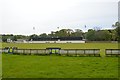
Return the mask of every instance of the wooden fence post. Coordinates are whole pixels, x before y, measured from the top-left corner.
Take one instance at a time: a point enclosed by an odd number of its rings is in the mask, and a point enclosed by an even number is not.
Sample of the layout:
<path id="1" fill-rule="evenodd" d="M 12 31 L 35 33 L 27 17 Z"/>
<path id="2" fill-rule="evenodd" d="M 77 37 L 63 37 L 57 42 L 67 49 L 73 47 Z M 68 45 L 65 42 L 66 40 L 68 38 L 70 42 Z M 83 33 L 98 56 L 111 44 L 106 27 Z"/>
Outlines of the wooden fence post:
<path id="1" fill-rule="evenodd" d="M 68 49 L 67 51 L 67 57 L 68 55 Z"/>
<path id="2" fill-rule="evenodd" d="M 84 56 L 85 54 L 85 48 L 84 50 Z"/>
<path id="3" fill-rule="evenodd" d="M 111 57 L 112 55 L 112 48 L 111 50 Z"/>
<path id="4" fill-rule="evenodd" d="M 30 52 L 29 55 L 31 55 L 32 48 L 31 50 L 30 48 Z"/>
<path id="5" fill-rule="evenodd" d="M 75 50 L 76 56 L 77 58 L 77 49 Z"/>
<path id="6" fill-rule="evenodd" d="M 38 49 L 36 49 L 36 53 L 38 56 Z"/>
<path id="7" fill-rule="evenodd" d="M 96 56 L 95 53 L 95 49 L 93 50 L 94 52 L 94 56 Z"/>

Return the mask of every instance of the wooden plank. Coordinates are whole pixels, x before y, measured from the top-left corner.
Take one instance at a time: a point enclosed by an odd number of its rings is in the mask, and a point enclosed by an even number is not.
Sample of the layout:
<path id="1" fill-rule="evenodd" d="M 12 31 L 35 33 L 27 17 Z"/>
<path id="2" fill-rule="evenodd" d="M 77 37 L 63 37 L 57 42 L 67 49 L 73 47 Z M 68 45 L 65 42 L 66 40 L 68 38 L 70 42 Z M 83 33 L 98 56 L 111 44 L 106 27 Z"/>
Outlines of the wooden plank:
<path id="1" fill-rule="evenodd" d="M 120 50 L 120 49 L 106 49 L 105 52 L 106 56 L 119 56 Z"/>

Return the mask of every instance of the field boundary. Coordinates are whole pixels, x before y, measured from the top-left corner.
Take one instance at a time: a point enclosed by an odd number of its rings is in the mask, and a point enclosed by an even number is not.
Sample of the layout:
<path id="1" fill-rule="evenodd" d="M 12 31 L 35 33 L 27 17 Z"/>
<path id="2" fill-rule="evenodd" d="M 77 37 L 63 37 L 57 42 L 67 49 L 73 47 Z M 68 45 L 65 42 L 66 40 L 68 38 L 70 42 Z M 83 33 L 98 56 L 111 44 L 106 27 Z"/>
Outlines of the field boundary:
<path id="1" fill-rule="evenodd" d="M 105 55 L 108 56 L 120 56 L 120 49 L 106 49 L 105 51 Z"/>
<path id="2" fill-rule="evenodd" d="M 20 54 L 31 55 L 49 55 L 54 54 L 61 55 L 74 56 L 95 56 L 100 57 L 100 49 L 63 49 L 57 50 L 55 49 L 53 53 L 53 50 L 49 49 L 13 49 L 12 51 L 8 51 L 10 50 L 8 49 L 3 48 L 2 51 L 4 53 Z"/>

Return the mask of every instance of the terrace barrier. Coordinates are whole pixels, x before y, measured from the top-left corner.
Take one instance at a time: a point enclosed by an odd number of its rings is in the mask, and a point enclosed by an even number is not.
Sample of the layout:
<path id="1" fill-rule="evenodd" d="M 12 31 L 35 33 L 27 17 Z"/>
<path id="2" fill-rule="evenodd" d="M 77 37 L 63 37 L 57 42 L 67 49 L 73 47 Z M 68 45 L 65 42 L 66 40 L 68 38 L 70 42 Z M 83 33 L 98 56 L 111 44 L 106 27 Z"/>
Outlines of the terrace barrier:
<path id="1" fill-rule="evenodd" d="M 99 58 L 100 54 L 100 49 L 61 49 L 56 53 L 53 52 L 52 54 L 64 55 L 71 56 L 98 56 Z M 51 50 L 49 49 L 14 49 L 13 52 L 13 54 L 18 54 L 31 55 L 51 55 Z M 6 49 L 2 49 L 2 52 L 6 53 L 9 51 Z"/>
<path id="2" fill-rule="evenodd" d="M 120 49 L 106 49 L 105 52 L 106 56 L 119 56 L 120 58 Z"/>

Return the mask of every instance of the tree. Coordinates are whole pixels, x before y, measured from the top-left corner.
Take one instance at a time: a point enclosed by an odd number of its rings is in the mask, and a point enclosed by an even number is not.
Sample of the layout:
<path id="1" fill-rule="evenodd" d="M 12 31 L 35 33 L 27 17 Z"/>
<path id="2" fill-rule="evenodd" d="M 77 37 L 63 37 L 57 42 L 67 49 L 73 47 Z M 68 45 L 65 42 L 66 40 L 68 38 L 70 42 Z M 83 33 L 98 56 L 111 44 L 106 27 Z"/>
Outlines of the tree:
<path id="1" fill-rule="evenodd" d="M 41 36 L 39 37 L 44 37 L 44 38 L 49 36 L 45 33 L 43 33 L 39 35 Z"/>
<path id="2" fill-rule="evenodd" d="M 108 30 L 99 30 L 101 31 L 96 31 L 95 34 L 95 40 L 98 41 L 110 41 L 111 40 L 111 36 Z"/>
<path id="3" fill-rule="evenodd" d="M 108 30 L 102 30 L 96 31 L 91 29 L 87 31 L 89 32 L 85 33 L 87 34 L 86 38 L 88 39 L 86 40 L 93 41 L 110 41 L 111 39 L 111 35 Z"/>
<path id="4" fill-rule="evenodd" d="M 117 33 L 115 29 L 111 30 L 108 30 L 111 36 L 111 41 L 117 41 Z"/>
<path id="5" fill-rule="evenodd" d="M 75 37 L 83 37 L 83 31 L 79 29 L 74 29 L 76 30 L 71 32 L 73 33 L 70 34 L 70 36 Z"/>
<path id="6" fill-rule="evenodd" d="M 94 41 L 95 39 L 94 34 L 95 36 L 95 30 L 89 29 L 87 33 L 86 34 L 86 39 L 90 41 Z"/>
<path id="7" fill-rule="evenodd" d="M 57 36 L 60 37 L 67 37 L 68 35 L 67 29 L 61 29 L 60 31 L 56 32 L 55 33 L 56 38 Z"/>
<path id="8" fill-rule="evenodd" d="M 114 27 L 117 34 L 116 33 L 117 37 L 117 40 L 120 41 L 120 22 L 116 22 L 116 23 L 112 25 Z"/>
<path id="9" fill-rule="evenodd" d="M 2 40 L 3 42 L 7 42 L 7 39 L 12 39 L 13 35 L 14 34 L 8 34 L 6 35 L 2 35 Z"/>
<path id="10" fill-rule="evenodd" d="M 100 31 L 101 29 L 101 27 L 94 27 L 95 32 L 96 31 Z"/>
<path id="11" fill-rule="evenodd" d="M 34 34 L 32 35 L 30 35 L 29 40 L 38 40 L 38 35 Z"/>
<path id="12" fill-rule="evenodd" d="M 71 29 L 66 29 L 67 33 L 67 36 L 71 36 L 72 32 L 73 33 L 75 32 Z"/>
<path id="13" fill-rule="evenodd" d="M 75 36 L 78 37 L 83 37 L 83 31 L 79 29 L 75 29 Z"/>

